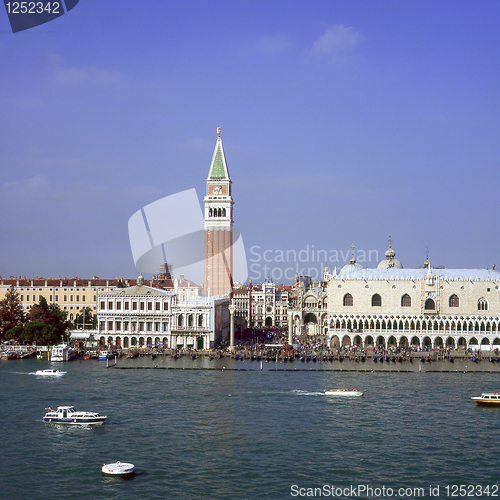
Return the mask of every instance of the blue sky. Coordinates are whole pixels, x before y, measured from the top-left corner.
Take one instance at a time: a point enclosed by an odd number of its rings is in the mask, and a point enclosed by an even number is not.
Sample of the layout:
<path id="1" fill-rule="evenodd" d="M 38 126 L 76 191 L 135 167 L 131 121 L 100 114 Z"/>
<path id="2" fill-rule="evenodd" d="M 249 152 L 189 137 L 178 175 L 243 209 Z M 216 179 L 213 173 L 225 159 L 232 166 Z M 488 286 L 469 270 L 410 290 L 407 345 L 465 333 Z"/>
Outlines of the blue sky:
<path id="1" fill-rule="evenodd" d="M 493 1 L 392 2 L 300 1 L 163 1 L 82 0 L 70 13 L 36 28 L 12 35 L 6 14 L 0 11 L 0 257 L 0 276 L 136 277 L 126 226 L 133 213 L 158 199 L 194 187 L 201 202 L 219 125 L 233 185 L 235 226 L 241 231 L 253 271 L 249 276 L 258 281 L 256 256 L 309 248 L 346 255 L 353 241 L 357 252 L 377 251 L 382 260 L 391 235 L 398 259 L 407 267 L 422 266 L 428 247 L 431 264 L 451 268 L 484 268 L 500 262 L 498 221 L 500 54 L 500 3 Z M 293 264 L 271 262 L 271 269 Z M 366 266 L 377 267 L 374 258 Z"/>

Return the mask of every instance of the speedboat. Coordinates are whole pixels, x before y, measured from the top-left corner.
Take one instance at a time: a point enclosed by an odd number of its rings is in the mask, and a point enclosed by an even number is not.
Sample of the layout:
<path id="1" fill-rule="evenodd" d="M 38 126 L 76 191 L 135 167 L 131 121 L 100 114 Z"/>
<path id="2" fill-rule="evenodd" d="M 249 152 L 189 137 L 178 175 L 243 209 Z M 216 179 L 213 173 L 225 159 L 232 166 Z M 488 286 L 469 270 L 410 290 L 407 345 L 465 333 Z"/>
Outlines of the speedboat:
<path id="1" fill-rule="evenodd" d="M 363 392 L 356 389 L 332 389 L 324 391 L 324 394 L 329 396 L 358 397 L 363 395 Z"/>
<path id="2" fill-rule="evenodd" d="M 62 376 L 68 373 L 65 371 L 58 370 L 52 369 L 46 369 L 44 370 L 38 370 L 34 373 L 38 376 Z"/>
<path id="3" fill-rule="evenodd" d="M 493 406 L 495 406 L 500 405 L 500 392 L 495 392 L 491 393 L 482 393 L 480 397 L 472 397 L 471 399 L 480 405 Z"/>
<path id="4" fill-rule="evenodd" d="M 104 464 L 102 467 L 102 471 L 104 474 L 125 476 L 134 474 L 135 470 L 134 464 L 128 463 L 122 463 L 118 461 L 117 462 L 108 464 Z"/>
<path id="5" fill-rule="evenodd" d="M 42 421 L 46 422 L 68 424 L 81 424 L 85 425 L 94 424 L 101 424 L 106 420 L 107 416 L 101 416 L 99 413 L 82 411 L 76 411 L 73 406 L 59 406 L 55 411 L 51 407 L 46 408 L 47 411 Z"/>

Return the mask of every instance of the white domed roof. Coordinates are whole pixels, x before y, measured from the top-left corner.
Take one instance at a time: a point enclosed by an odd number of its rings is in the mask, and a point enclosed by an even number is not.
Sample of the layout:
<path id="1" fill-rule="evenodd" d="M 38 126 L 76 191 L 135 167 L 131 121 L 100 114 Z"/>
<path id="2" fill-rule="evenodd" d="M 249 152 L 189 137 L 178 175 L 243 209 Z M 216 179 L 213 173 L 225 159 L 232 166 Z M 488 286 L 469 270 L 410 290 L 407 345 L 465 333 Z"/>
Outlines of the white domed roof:
<path id="1" fill-rule="evenodd" d="M 379 269 L 391 269 L 393 268 L 398 269 L 403 269 L 401 262 L 394 258 L 388 258 L 390 259 L 385 259 L 380 262 L 377 267 Z"/>
<path id="2" fill-rule="evenodd" d="M 363 268 L 360 264 L 356 263 L 354 256 L 353 256 L 348 264 L 347 264 L 343 267 L 339 273 L 339 276 L 345 276 L 359 270 L 363 269 Z"/>
<path id="3" fill-rule="evenodd" d="M 377 267 L 379 269 L 403 269 L 402 265 L 395 257 L 396 254 L 391 245 L 390 246 L 389 248 L 385 253 L 386 258 L 379 263 Z"/>

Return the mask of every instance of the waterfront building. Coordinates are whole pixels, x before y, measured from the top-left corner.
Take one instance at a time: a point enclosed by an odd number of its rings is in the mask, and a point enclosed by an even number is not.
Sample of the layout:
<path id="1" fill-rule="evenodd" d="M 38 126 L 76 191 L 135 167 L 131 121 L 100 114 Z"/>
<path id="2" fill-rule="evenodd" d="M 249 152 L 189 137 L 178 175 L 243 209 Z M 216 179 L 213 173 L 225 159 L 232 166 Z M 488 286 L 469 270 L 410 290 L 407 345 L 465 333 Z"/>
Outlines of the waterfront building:
<path id="1" fill-rule="evenodd" d="M 32 306 L 39 303 L 42 296 L 50 304 L 57 304 L 62 311 L 67 312 L 67 320 L 74 321 L 87 307 L 95 314 L 98 308 L 98 294 L 122 287 L 137 285 L 136 279 L 117 278 L 113 279 L 102 279 L 95 277 L 89 279 L 81 278 L 37 278 L 29 279 L 19 277 L 15 278 L 11 277 L 7 279 L 0 279 L 0 301 L 5 295 L 6 291 L 12 286 L 19 294 L 23 309 L 27 314 Z M 164 275 L 153 276 L 148 282 L 152 286 L 173 292 L 178 295 L 180 301 L 193 300 L 201 294 L 202 287 L 185 278 L 182 274 L 177 278 L 172 280 Z"/>
<path id="2" fill-rule="evenodd" d="M 317 343 L 325 343 L 328 330 L 327 288 L 325 282 L 312 281 L 310 277 L 299 276 L 296 274 L 294 280 L 294 291 L 290 298 L 290 306 L 288 312 L 289 342 L 291 343 L 298 340 Z"/>
<path id="3" fill-rule="evenodd" d="M 23 309 L 27 314 L 32 306 L 39 303 L 42 297 L 50 304 L 57 304 L 62 311 L 67 312 L 67 318 L 71 321 L 75 320 L 78 315 L 82 314 L 85 308 L 89 308 L 94 314 L 97 310 L 97 294 L 106 291 L 128 284 L 127 280 L 118 278 L 112 279 L 100 279 L 96 277 L 88 279 L 76 278 L 38 278 L 28 279 L 24 277 L 11 277 L 7 279 L 0 279 L 0 286 L 13 287 L 19 294 Z"/>
<path id="4" fill-rule="evenodd" d="M 286 328 L 288 325 L 288 312 L 289 300 L 294 287 L 283 285 L 278 285 L 267 279 L 264 283 L 256 285 L 243 285 L 233 290 L 232 303 L 235 307 L 235 322 L 241 330 L 248 328 L 262 328 L 269 327 Z"/>
<path id="5" fill-rule="evenodd" d="M 228 339 L 229 315 L 227 310 L 229 303 L 229 298 L 202 297 L 197 296 L 181 301 L 175 291 L 145 285 L 145 279 L 139 275 L 136 285 L 99 293 L 97 314 L 99 330 L 93 335 L 101 344 L 127 348 L 150 346 L 166 348 L 184 348 L 207 349 Z"/>
<path id="6" fill-rule="evenodd" d="M 328 295 L 327 303 L 328 319 L 327 339 L 331 346 L 347 345 L 392 347 L 409 347 L 492 349 L 500 348 L 500 273 L 493 269 L 451 269 L 433 268 L 428 258 L 421 269 L 405 269 L 397 259 L 391 245 L 384 260 L 374 269 L 363 269 L 354 258 L 338 272 L 330 273 L 326 268 L 324 277 Z"/>
<path id="7" fill-rule="evenodd" d="M 233 200 L 231 194 L 231 182 L 221 138 L 220 129 L 218 127 L 218 136 L 207 179 L 207 191 L 204 200 L 204 229 L 205 233 L 204 244 L 204 295 L 215 296 L 229 295 L 232 291 L 233 253 Z"/>

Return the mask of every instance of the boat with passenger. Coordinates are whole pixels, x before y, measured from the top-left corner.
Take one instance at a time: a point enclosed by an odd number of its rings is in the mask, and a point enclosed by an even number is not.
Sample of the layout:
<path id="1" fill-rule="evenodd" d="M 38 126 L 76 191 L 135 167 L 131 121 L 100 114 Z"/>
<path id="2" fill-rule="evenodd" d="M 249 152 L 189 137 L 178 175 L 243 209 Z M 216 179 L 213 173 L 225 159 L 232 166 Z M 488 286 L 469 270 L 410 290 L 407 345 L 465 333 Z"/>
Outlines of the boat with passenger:
<path id="1" fill-rule="evenodd" d="M 491 393 L 482 393 L 480 397 L 472 397 L 471 399 L 480 405 L 491 406 L 500 406 L 500 392 L 493 392 Z"/>
<path id="2" fill-rule="evenodd" d="M 358 389 L 329 389 L 331 390 L 326 390 L 325 389 L 324 394 L 330 396 L 352 397 L 358 397 L 363 395 L 364 393 L 361 391 L 356 390 Z"/>
<path id="3" fill-rule="evenodd" d="M 63 376 L 68 373 L 66 371 L 62 371 L 58 369 L 57 370 L 53 369 L 46 369 L 44 370 L 38 370 L 34 373 L 38 376 Z"/>
<path id="4" fill-rule="evenodd" d="M 97 424 L 102 424 L 107 418 L 107 416 L 102 416 L 98 413 L 93 412 L 79 411 L 75 410 L 74 406 L 58 406 L 56 410 L 55 410 L 50 407 L 46 408 L 47 411 L 43 419 L 44 422 L 67 424 L 80 424 L 84 425 Z"/>
<path id="5" fill-rule="evenodd" d="M 124 463 L 117 461 L 118 462 L 108 464 L 104 464 L 101 469 L 104 474 L 112 475 L 127 476 L 134 474 L 135 470 L 134 464 L 128 463 Z"/>

